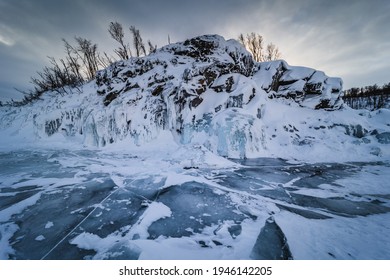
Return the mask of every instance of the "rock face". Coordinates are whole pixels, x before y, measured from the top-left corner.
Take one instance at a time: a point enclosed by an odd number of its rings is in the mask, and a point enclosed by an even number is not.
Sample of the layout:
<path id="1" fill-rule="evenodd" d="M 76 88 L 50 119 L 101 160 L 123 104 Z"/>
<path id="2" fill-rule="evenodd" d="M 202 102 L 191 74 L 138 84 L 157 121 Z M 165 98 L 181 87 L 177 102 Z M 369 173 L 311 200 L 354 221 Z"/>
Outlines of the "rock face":
<path id="1" fill-rule="evenodd" d="M 177 140 L 183 144 L 199 141 L 211 150 L 225 156 L 244 157 L 249 153 L 262 149 L 263 136 L 262 125 L 258 121 L 261 117 L 266 98 L 281 98 L 290 99 L 299 104 L 317 109 L 322 108 L 331 110 L 339 108 L 341 101 L 338 97 L 342 87 L 341 79 L 329 78 L 322 72 L 302 67 L 292 67 L 283 61 L 260 63 L 255 62 L 250 54 L 237 42 L 233 40 L 225 41 L 221 36 L 206 36 L 189 39 L 183 43 L 169 45 L 146 57 L 119 62 L 106 69 L 99 72 L 96 79 L 97 91 L 102 97 L 103 109 L 87 118 L 85 126 L 89 132 L 86 141 L 95 145 L 103 145 L 130 136 L 138 143 L 158 136 L 158 130 L 165 129 L 173 131 Z M 257 143 L 248 146 L 247 143 Z"/>
<path id="2" fill-rule="evenodd" d="M 339 96 L 342 89 L 342 79 L 327 77 L 323 72 L 308 68 L 290 66 L 283 60 L 259 63 L 254 61 L 251 54 L 235 40 L 227 40 L 217 35 L 205 35 L 178 43 L 168 45 L 147 56 L 117 62 L 97 73 L 96 79 L 83 87 L 82 92 L 62 97 L 49 93 L 44 96 L 44 100 L 17 110 L 25 116 L 21 126 L 32 123 L 34 134 L 39 137 L 50 137 L 59 133 L 68 136 L 83 136 L 85 145 L 102 146 L 122 140 L 131 141 L 138 145 L 158 138 L 162 130 L 171 131 L 176 142 L 183 144 L 199 144 L 223 156 L 241 158 L 258 154 L 269 148 L 269 144 L 277 133 L 292 133 L 290 144 L 305 145 L 314 141 L 308 136 L 303 136 L 296 133 L 300 128 L 295 124 L 281 124 L 279 128 L 271 129 L 265 117 L 274 115 L 268 102 L 278 100 L 279 104 L 314 111 L 336 111 L 342 107 L 343 102 Z M 2 116 L 2 127 L 9 125 L 13 112 L 8 112 Z"/>
<path id="3" fill-rule="evenodd" d="M 267 98 L 284 98 L 315 109 L 324 108 L 330 110 L 338 109 L 342 103 L 338 96 L 342 88 L 341 79 L 326 77 L 325 73 L 302 67 L 292 67 L 283 61 L 260 63 L 255 62 L 250 54 L 237 42 L 233 40 L 226 41 L 221 37 L 216 35 L 210 36 L 206 35 L 163 47 L 155 53 L 145 57 L 118 62 L 99 72 L 96 79 L 97 92 L 102 98 L 100 110 L 88 115 L 83 123 L 87 143 L 100 146 L 130 137 L 138 144 L 157 137 L 160 130 L 167 129 L 173 132 L 177 141 L 183 144 L 200 142 L 210 149 L 224 156 L 244 157 L 249 153 L 263 149 L 264 135 L 260 121 Z"/>
<path id="4" fill-rule="evenodd" d="M 315 109 L 326 109 L 330 110 L 339 109 L 342 103 L 340 96 L 342 88 L 342 80 L 339 78 L 335 78 L 327 77 L 324 72 L 304 67 L 291 67 L 284 61 L 273 61 L 273 62 L 258 63 L 258 70 L 255 72 L 254 77 L 260 76 L 258 83 L 262 84 L 262 88 L 267 91 L 270 98 L 277 97 L 290 98 L 292 99 L 301 105 L 314 108 Z M 273 76 L 269 79 L 270 74 Z"/>

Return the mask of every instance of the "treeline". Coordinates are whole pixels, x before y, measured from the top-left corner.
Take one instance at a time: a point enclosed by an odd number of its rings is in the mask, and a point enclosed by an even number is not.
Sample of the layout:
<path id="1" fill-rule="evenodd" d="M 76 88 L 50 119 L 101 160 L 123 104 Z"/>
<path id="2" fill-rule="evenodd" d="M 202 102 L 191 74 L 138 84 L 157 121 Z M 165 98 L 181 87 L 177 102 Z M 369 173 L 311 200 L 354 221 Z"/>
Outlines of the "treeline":
<path id="1" fill-rule="evenodd" d="M 98 70 L 107 67 L 116 61 L 121 60 L 127 60 L 132 57 L 136 57 L 145 56 L 156 51 L 157 46 L 149 40 L 145 43 L 140 31 L 134 25 L 127 28 L 131 35 L 130 40 L 125 36 L 125 30 L 121 24 L 117 22 L 111 22 L 108 28 L 108 32 L 111 38 L 116 42 L 117 46 L 113 51 L 113 54 L 101 53 L 98 48 L 97 44 L 88 39 L 75 36 L 73 42 L 63 39 L 65 57 L 57 59 L 53 57 L 48 57 L 49 61 L 49 66 L 45 66 L 41 71 L 37 71 L 36 76 L 31 78 L 30 82 L 34 87 L 28 91 L 17 90 L 25 95 L 22 101 L 13 101 L 2 104 L 0 101 L 0 106 L 7 105 L 18 106 L 22 106 L 40 98 L 43 93 L 50 91 L 56 92 L 62 95 L 76 91 L 81 91 L 81 86 L 95 78 Z M 245 35 L 239 34 L 238 41 L 242 44 L 251 52 L 255 60 L 260 62 L 279 59 L 281 55 L 278 48 L 274 44 L 270 43 L 265 48 L 263 36 L 253 32 Z M 170 39 L 168 34 L 168 43 L 170 43 Z"/>
<path id="2" fill-rule="evenodd" d="M 347 97 L 355 97 L 372 96 L 377 95 L 390 94 L 390 83 L 386 84 L 382 85 L 384 86 L 379 86 L 376 84 L 369 86 L 362 87 L 358 88 L 359 87 L 354 87 L 350 89 L 344 91 L 344 96 Z"/>
<path id="3" fill-rule="evenodd" d="M 390 108 L 390 83 L 382 85 L 384 86 L 379 86 L 376 84 L 369 86 L 361 87 L 359 88 L 355 87 L 344 91 L 343 99 L 345 103 L 347 103 L 351 108 L 356 109 L 361 109 L 376 110 L 382 108 Z"/>

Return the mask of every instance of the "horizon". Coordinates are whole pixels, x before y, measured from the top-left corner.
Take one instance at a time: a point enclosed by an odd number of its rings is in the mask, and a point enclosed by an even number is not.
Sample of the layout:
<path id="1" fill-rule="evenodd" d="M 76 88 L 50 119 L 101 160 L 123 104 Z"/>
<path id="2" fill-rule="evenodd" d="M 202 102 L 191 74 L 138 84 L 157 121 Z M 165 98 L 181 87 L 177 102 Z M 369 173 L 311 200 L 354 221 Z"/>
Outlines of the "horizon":
<path id="1" fill-rule="evenodd" d="M 239 1 L 235 0 L 223 1 L 199 1 L 195 3 L 178 1 L 161 2 L 155 1 L 132 2 L 121 0 L 111 3 L 103 1 L 72 1 L 62 2 L 42 0 L 32 2 L 22 1 L 0 0 L 0 60 L 4 66 L 0 68 L 0 100 L 19 99 L 22 95 L 15 88 L 28 91 L 30 78 L 49 63 L 47 56 L 52 56 L 58 58 L 63 56 L 63 48 L 62 37 L 70 41 L 75 36 L 80 36 L 88 39 L 97 44 L 100 51 L 112 51 L 118 46 L 108 33 L 108 26 L 111 21 L 117 21 L 123 25 L 128 41 L 130 37 L 128 27 L 132 25 L 139 29 L 145 41 L 150 40 L 160 48 L 168 43 L 168 35 L 171 42 L 180 42 L 193 37 L 206 34 L 218 34 L 227 39 L 237 39 L 239 34 L 254 32 L 264 36 L 265 44 L 273 42 L 279 49 L 283 58 L 289 65 L 310 67 L 324 72 L 329 76 L 342 78 L 346 89 L 376 84 L 380 86 L 389 82 L 390 60 L 389 45 L 390 32 L 387 27 L 390 22 L 390 3 L 383 0 L 365 1 L 311 1 L 307 0 L 291 1 Z"/>

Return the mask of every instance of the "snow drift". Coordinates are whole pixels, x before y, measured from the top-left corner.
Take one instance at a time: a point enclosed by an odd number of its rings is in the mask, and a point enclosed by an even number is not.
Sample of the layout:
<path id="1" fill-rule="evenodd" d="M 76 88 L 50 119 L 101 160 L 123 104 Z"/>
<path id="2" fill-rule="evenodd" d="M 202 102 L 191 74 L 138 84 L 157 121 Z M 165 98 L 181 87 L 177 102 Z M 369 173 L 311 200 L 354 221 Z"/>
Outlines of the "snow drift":
<path id="1" fill-rule="evenodd" d="M 323 72 L 311 68 L 290 66 L 283 60 L 259 63 L 254 61 L 250 53 L 235 40 L 227 40 L 217 35 L 206 35 L 163 47 L 147 56 L 117 62 L 97 73 L 96 79 L 82 87 L 82 91 L 63 96 L 49 92 L 36 102 L 19 108 L 1 107 L 0 122 L 3 137 L 1 144 L 41 142 L 48 140 L 79 141 L 85 145 L 102 147 L 118 141 L 138 145 L 153 141 L 158 145 L 162 131 L 170 132 L 175 142 L 184 145 L 200 145 L 221 156 L 236 158 L 272 156 L 301 158 L 305 155 L 317 160 L 329 158 L 329 154 L 338 159 L 338 151 L 346 151 L 350 157 L 342 159 L 354 159 L 359 153 L 369 157 L 381 156 L 385 152 L 382 146 L 390 142 L 388 121 L 389 111 L 364 112 L 352 111 L 345 106 L 340 96 L 342 89 L 342 79 L 327 77 Z"/>

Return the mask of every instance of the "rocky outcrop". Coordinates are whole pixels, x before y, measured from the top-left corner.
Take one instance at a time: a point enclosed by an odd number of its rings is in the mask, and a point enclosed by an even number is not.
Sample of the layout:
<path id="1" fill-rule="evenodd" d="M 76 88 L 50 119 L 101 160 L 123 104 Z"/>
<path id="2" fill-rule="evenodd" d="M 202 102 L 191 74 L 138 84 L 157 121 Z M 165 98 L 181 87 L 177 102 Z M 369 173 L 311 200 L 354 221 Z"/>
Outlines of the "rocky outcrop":
<path id="1" fill-rule="evenodd" d="M 338 110 L 343 102 L 339 97 L 342 87 L 341 79 L 328 77 L 322 72 L 310 68 L 290 66 L 283 60 L 259 63 L 254 61 L 252 55 L 240 44 L 234 40 L 227 40 L 217 35 L 205 35 L 162 47 L 150 55 L 117 62 L 98 72 L 95 80 L 83 86 L 82 93 L 65 96 L 55 96 L 49 93 L 31 108 L 24 123 L 33 122 L 35 134 L 42 138 L 61 133 L 67 137 L 82 136 L 86 145 L 101 146 L 127 139 L 138 145 L 157 138 L 162 130 L 170 130 L 176 141 L 183 144 L 200 144 L 212 151 L 227 157 L 246 157 L 267 149 L 267 144 L 270 140 L 269 127 L 264 118 L 267 114 L 267 103 L 271 100 L 282 99 L 282 103 L 315 110 Z M 312 143 L 312 140 L 301 139 L 293 134 L 294 143 Z"/>
<path id="2" fill-rule="evenodd" d="M 273 61 L 269 62 L 259 63 L 255 72 L 254 77 L 257 83 L 262 85 L 262 87 L 268 94 L 269 98 L 282 98 L 291 99 L 303 106 L 315 109 L 323 109 L 332 110 L 339 109 L 343 102 L 340 96 L 342 89 L 342 79 L 325 76 L 324 72 L 309 68 L 289 66 L 285 61 Z"/>

